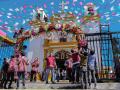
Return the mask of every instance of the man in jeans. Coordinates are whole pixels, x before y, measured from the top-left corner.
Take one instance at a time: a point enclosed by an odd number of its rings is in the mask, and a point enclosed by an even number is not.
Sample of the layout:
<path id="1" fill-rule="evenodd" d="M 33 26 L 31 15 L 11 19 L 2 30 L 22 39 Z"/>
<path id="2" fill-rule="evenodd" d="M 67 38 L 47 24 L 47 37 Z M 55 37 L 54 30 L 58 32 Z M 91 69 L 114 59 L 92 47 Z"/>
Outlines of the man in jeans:
<path id="1" fill-rule="evenodd" d="M 88 57 L 87 59 L 87 53 L 86 52 L 82 52 L 80 55 L 81 59 L 80 66 L 80 76 L 81 84 L 83 89 L 87 89 L 88 87 L 88 79 L 87 76 L 88 78 L 87 73 L 87 61 Z"/>
<path id="2" fill-rule="evenodd" d="M 17 82 L 17 88 L 16 89 L 20 88 L 19 87 L 19 82 L 22 77 L 22 80 L 23 88 L 25 88 L 25 76 L 26 68 L 28 64 L 27 60 L 24 54 L 25 53 L 21 53 L 20 55 L 19 53 L 18 62 L 17 60 L 18 68 L 17 73 L 18 77 Z"/>
<path id="3" fill-rule="evenodd" d="M 80 57 L 77 51 L 73 50 L 71 50 L 72 54 L 71 56 L 72 58 L 73 63 L 72 70 L 72 83 L 76 83 L 75 82 L 79 83 L 79 68 L 80 70 L 79 66 L 80 62 Z"/>
<path id="4" fill-rule="evenodd" d="M 56 62 L 55 58 L 52 54 L 51 52 L 50 54 L 46 59 L 46 84 L 48 84 L 48 77 L 51 70 L 52 75 L 52 79 L 51 80 L 54 85 L 55 81 L 55 74 Z"/>
<path id="5" fill-rule="evenodd" d="M 92 50 L 91 50 L 89 55 L 88 56 L 88 75 L 89 79 L 88 77 L 89 82 L 89 86 L 91 89 L 91 81 L 93 78 L 94 82 L 94 88 L 96 88 L 97 81 L 96 80 L 95 74 L 96 64 L 95 52 Z"/>

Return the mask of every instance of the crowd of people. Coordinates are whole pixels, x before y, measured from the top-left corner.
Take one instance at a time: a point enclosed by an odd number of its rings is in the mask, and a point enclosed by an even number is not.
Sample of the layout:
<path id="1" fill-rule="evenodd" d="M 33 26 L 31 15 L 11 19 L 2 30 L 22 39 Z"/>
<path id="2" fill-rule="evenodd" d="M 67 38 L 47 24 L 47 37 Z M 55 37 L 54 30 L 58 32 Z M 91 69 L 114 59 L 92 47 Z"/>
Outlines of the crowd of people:
<path id="1" fill-rule="evenodd" d="M 96 67 L 97 69 L 96 63 L 95 52 L 94 50 L 90 50 L 86 47 L 88 46 L 83 46 L 85 47 L 82 47 L 77 50 L 78 49 L 72 49 L 71 51 L 71 55 L 70 53 L 67 60 L 65 60 L 64 66 L 67 68 L 64 70 L 62 70 L 62 72 L 59 71 L 56 63 L 56 59 L 52 52 L 51 52 L 49 56 L 46 57 L 46 65 L 44 74 L 42 76 L 46 82 L 47 85 L 49 82 L 49 75 L 51 71 L 51 81 L 54 85 L 55 83 L 59 82 L 60 77 L 60 73 L 61 75 L 63 80 L 68 79 L 70 83 L 80 83 L 83 89 L 91 87 L 92 79 L 94 80 L 94 86 L 96 89 L 96 83 L 97 83 L 95 75 Z M 19 88 L 20 80 L 22 80 L 23 89 L 24 87 L 25 89 L 25 83 L 27 71 L 27 66 L 30 65 L 30 63 L 28 59 L 27 58 L 24 53 L 20 53 L 20 54 L 12 56 L 11 57 L 9 61 L 5 58 L 4 59 L 3 65 L 1 70 L 2 74 L 2 78 L 0 86 L 6 89 L 7 88 L 12 88 L 11 86 L 13 81 L 17 82 L 16 83 L 16 87 L 17 89 Z M 36 81 L 36 76 L 39 70 L 39 66 L 40 62 L 39 63 L 39 58 L 35 58 L 31 64 L 31 68 L 30 77 L 30 82 L 35 81 Z M 57 79 L 57 82 L 56 81 Z M 8 83 L 9 82 L 11 83 Z"/>
<path id="2" fill-rule="evenodd" d="M 87 88 L 91 88 L 92 79 L 94 82 L 94 88 L 96 88 L 97 83 L 95 73 L 96 75 L 95 71 L 97 70 L 97 65 L 95 56 L 95 52 L 94 50 L 90 50 L 86 47 L 88 46 L 84 46 L 84 47 L 79 48 L 79 50 L 73 49 L 71 50 L 71 54 L 69 56 L 68 60 L 66 60 L 64 66 L 65 64 L 68 79 L 70 80 L 68 81 L 74 84 L 75 83 L 81 83 L 81 85 L 83 89 Z M 51 80 L 52 83 L 55 83 L 55 69 L 57 68 L 56 59 L 55 61 L 55 57 L 51 52 L 50 54 L 46 59 L 47 64 L 46 67 L 46 84 L 48 84 L 48 77 L 51 70 L 52 79 Z M 57 81 L 59 80 L 58 77 L 61 74 L 57 74 Z"/>
<path id="3" fill-rule="evenodd" d="M 29 65 L 29 61 L 25 55 L 24 53 L 21 53 L 18 55 L 11 56 L 10 60 L 7 60 L 7 58 L 4 58 L 4 60 L 3 65 L 1 69 L 2 77 L 1 81 L 0 86 L 5 89 L 9 89 L 14 88 L 11 86 L 13 82 L 14 80 L 16 83 L 16 89 L 20 88 L 19 87 L 19 83 L 21 79 L 22 80 L 22 84 L 23 88 L 27 88 L 25 86 L 25 82 L 27 74 L 28 74 L 27 71 L 27 66 Z M 36 81 L 36 75 L 38 71 L 39 64 L 39 60 L 40 59 L 36 58 L 35 59 L 31 64 L 32 70 L 31 68 L 30 77 L 30 81 L 34 81 L 32 80 Z"/>
<path id="4" fill-rule="evenodd" d="M 1 84 L 1 88 L 2 87 L 5 89 L 10 88 L 8 89 L 13 88 L 11 86 L 13 81 L 17 82 L 16 83 L 16 88 L 19 88 L 19 82 L 22 77 L 22 84 L 24 89 L 25 87 L 25 74 L 27 70 L 28 61 L 24 53 L 20 53 L 20 54 L 16 56 L 17 55 L 11 56 L 10 61 L 8 61 L 5 57 L 4 60 L 3 65 L 1 70 L 2 74 L 2 78 L 0 86 Z M 9 81 L 9 85 L 8 83 Z"/>

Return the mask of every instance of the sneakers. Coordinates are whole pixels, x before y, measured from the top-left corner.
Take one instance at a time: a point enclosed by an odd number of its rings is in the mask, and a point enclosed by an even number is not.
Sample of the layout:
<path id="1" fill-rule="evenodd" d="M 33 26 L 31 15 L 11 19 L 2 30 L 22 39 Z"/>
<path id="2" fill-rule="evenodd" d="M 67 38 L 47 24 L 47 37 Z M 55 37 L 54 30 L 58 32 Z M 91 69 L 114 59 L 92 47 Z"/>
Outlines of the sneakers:
<path id="1" fill-rule="evenodd" d="M 54 80 L 53 82 L 52 80 L 52 84 L 55 84 Z"/>
<path id="2" fill-rule="evenodd" d="M 48 84 L 48 81 L 45 83 Z"/>
<path id="3" fill-rule="evenodd" d="M 19 87 L 16 87 L 16 89 L 19 89 Z"/>
<path id="4" fill-rule="evenodd" d="M 23 89 L 26 89 L 25 85 L 24 87 L 23 85 Z"/>
<path id="5" fill-rule="evenodd" d="M 6 87 L 4 87 L 4 89 L 9 89 Z"/>
<path id="6" fill-rule="evenodd" d="M 8 89 L 13 89 L 13 87 L 8 87 Z"/>

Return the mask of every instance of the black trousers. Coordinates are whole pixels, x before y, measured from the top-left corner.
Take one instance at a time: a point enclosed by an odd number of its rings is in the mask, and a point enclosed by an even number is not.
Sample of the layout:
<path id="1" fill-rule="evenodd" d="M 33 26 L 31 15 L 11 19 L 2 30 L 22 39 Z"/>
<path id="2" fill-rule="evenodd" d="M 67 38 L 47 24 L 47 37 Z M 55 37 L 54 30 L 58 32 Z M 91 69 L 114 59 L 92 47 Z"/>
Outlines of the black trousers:
<path id="1" fill-rule="evenodd" d="M 2 87 L 4 87 L 4 85 L 7 79 L 7 72 L 2 72 L 2 77 L 0 85 Z"/>
<path id="2" fill-rule="evenodd" d="M 72 68 L 68 68 L 66 69 L 67 71 L 67 76 L 70 83 L 72 80 Z"/>
<path id="3" fill-rule="evenodd" d="M 72 71 L 72 81 L 73 83 L 77 82 L 78 84 L 79 80 L 79 73 L 80 69 L 79 64 L 75 64 L 74 66 L 73 64 Z"/>
<path id="4" fill-rule="evenodd" d="M 8 86 L 8 88 L 10 88 L 12 84 L 12 83 L 14 80 L 14 71 L 10 71 L 12 72 L 8 72 L 7 75 L 7 80 L 5 81 L 4 88 L 6 88 L 7 83 L 10 82 Z"/>
<path id="5" fill-rule="evenodd" d="M 31 70 L 33 71 L 31 71 L 30 81 L 34 81 L 32 80 L 36 81 L 36 73 L 37 75 L 36 71 Z"/>

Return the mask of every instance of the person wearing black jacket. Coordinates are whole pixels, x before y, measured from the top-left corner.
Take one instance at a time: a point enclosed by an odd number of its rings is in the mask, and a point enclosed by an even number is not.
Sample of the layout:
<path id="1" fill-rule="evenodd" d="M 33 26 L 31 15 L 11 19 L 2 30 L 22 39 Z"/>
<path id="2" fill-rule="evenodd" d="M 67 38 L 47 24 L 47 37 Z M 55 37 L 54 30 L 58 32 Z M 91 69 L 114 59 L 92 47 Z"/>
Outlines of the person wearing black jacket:
<path id="1" fill-rule="evenodd" d="M 2 74 L 2 78 L 0 86 L 6 89 L 6 87 L 4 87 L 4 85 L 7 79 L 7 75 L 9 66 L 9 63 L 8 63 L 6 58 L 4 58 L 4 60 L 3 65 L 1 70 Z"/>

